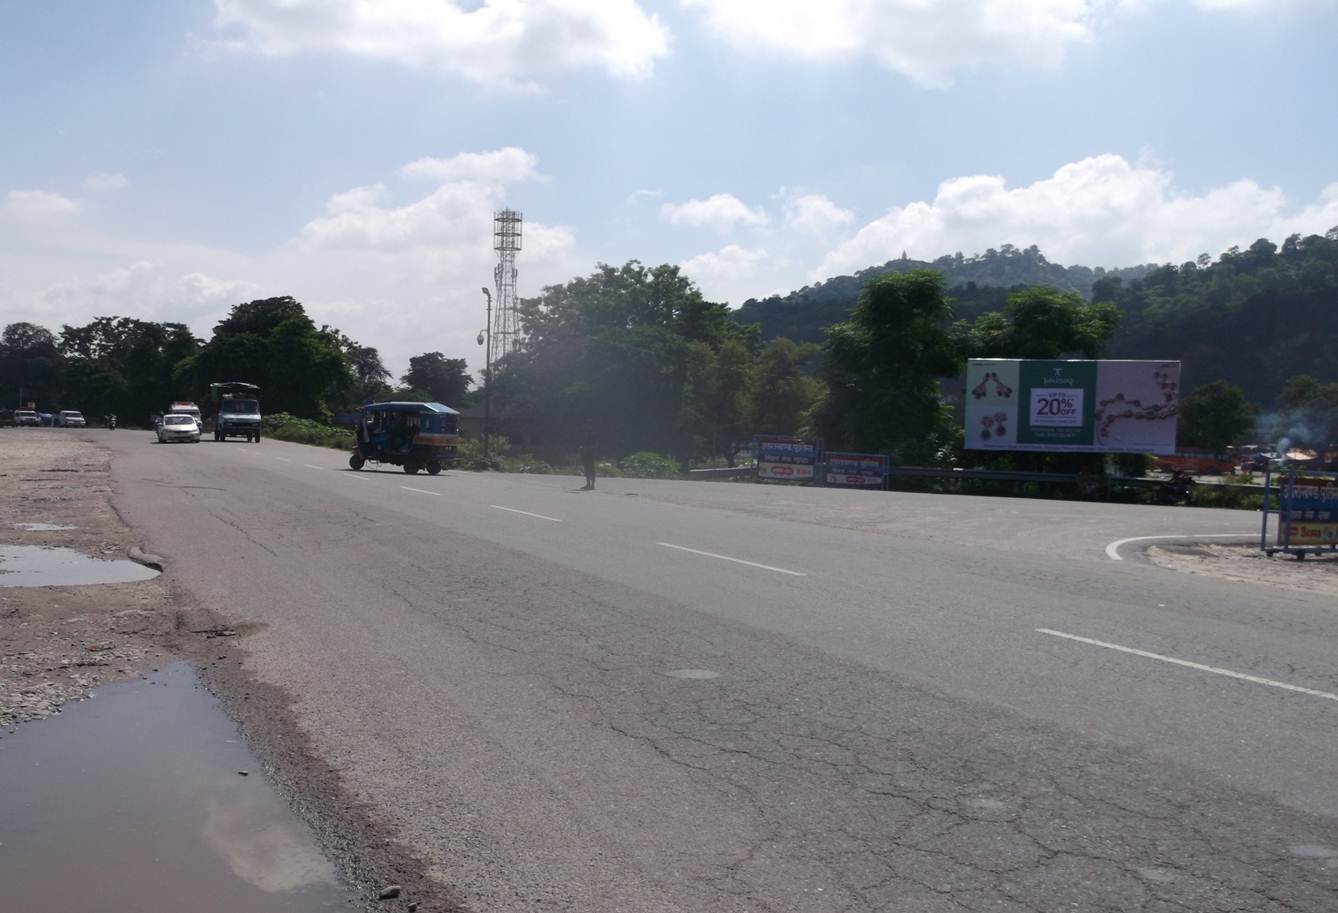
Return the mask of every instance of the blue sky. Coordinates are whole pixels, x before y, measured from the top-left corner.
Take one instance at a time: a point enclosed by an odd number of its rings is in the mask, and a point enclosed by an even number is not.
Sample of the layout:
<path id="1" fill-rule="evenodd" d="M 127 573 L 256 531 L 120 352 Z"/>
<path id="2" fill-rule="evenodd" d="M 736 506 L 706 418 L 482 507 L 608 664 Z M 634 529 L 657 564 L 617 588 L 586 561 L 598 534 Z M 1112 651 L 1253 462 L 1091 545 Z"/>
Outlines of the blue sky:
<path id="1" fill-rule="evenodd" d="M 1189 258 L 1262 237 L 1338 226 L 1338 122 L 1336 118 L 1338 4 L 1322 0 L 691 0 L 653 3 L 648 0 L 183 0 L 123 3 L 10 0 L 0 13 L 0 217 L 0 323 L 29 319 L 54 328 L 109 313 L 188 322 L 204 335 L 232 304 L 257 296 L 294 294 L 314 317 L 381 349 L 395 370 L 425 348 L 476 361 L 484 284 L 491 284 L 490 216 L 494 206 L 524 210 L 527 242 L 519 260 L 521 294 L 627 259 L 680 263 L 709 296 L 733 304 L 909 254 L 922 257 L 1036 243 L 1054 260 L 1111 266 Z"/>

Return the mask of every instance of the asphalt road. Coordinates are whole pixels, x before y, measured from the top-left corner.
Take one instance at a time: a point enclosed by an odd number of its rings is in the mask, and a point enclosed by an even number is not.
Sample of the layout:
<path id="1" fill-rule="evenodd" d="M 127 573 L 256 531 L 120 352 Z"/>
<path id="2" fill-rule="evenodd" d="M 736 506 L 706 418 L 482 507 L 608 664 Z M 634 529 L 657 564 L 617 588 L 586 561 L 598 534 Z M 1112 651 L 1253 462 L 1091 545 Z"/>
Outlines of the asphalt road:
<path id="1" fill-rule="evenodd" d="M 1243 512 L 607 479 L 588 494 L 570 477 L 349 472 L 342 453 L 275 442 L 157 446 L 142 432 L 89 433 L 114 448 L 118 508 L 196 599 L 238 621 L 261 625 L 245 642 L 255 679 L 288 690 L 300 732 L 354 794 L 474 909 L 616 911 L 1338 911 L 1338 607 L 1315 595 L 1178 573 L 1138 560 L 1136 536 L 1257 535 L 1257 517 Z"/>

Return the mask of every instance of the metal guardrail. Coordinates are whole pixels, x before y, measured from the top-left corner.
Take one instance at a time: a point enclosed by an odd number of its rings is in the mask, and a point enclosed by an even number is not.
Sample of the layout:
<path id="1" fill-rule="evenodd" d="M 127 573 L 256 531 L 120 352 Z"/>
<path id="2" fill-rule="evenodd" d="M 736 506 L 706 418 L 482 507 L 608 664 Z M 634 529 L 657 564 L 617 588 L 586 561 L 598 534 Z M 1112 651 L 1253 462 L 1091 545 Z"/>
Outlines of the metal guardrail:
<path id="1" fill-rule="evenodd" d="M 1096 484 L 1116 488 L 1134 488 L 1156 490 L 1166 481 L 1158 478 L 1080 476 L 1073 473 L 1058 473 L 1011 470 L 989 470 L 935 467 L 895 466 L 889 468 L 889 476 L 893 478 L 920 478 L 965 481 L 986 481 L 1066 485 L 1076 485 L 1082 477 Z M 755 473 L 756 467 L 750 464 L 739 466 L 689 470 L 686 477 L 700 480 L 748 478 Z M 1264 485 L 1256 484 L 1209 481 L 1197 481 L 1199 488 L 1228 488 L 1239 491 L 1263 494 Z"/>
<path id="2" fill-rule="evenodd" d="M 749 477 L 755 474 L 757 468 L 752 464 L 738 467 L 726 467 L 688 470 L 687 476 L 691 479 L 702 479 L 707 480 L 721 478 L 738 478 Z"/>
<path id="3" fill-rule="evenodd" d="M 889 475 L 893 477 L 901 477 L 988 481 L 1030 482 L 1060 484 L 1072 484 L 1078 481 L 1079 476 L 1075 474 L 1001 470 L 987 470 L 952 468 L 900 466 L 893 465 L 889 470 Z"/>

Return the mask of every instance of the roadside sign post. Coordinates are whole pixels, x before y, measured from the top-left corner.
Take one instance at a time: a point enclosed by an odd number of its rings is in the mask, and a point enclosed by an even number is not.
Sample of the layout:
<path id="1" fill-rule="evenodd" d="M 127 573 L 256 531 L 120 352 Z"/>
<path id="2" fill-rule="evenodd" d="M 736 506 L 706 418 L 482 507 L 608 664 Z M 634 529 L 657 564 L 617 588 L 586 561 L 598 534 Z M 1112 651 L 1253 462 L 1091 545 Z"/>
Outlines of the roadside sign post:
<path id="1" fill-rule="evenodd" d="M 1268 488 L 1265 492 L 1265 525 L 1260 544 L 1269 556 L 1281 551 L 1302 559 L 1308 554 L 1338 551 L 1338 473 L 1290 469 L 1278 488 L 1277 527 L 1273 546 L 1267 545 L 1266 529 Z"/>
<path id="2" fill-rule="evenodd" d="M 840 452 L 827 452 L 824 457 L 822 478 L 827 487 L 839 487 L 887 490 L 891 459 L 885 454 L 871 454 Z"/>
<path id="3" fill-rule="evenodd" d="M 755 438 L 753 444 L 756 457 L 755 482 L 798 482 L 812 485 L 818 478 L 818 469 L 822 459 L 822 439 L 808 440 L 785 436 L 760 436 Z"/>

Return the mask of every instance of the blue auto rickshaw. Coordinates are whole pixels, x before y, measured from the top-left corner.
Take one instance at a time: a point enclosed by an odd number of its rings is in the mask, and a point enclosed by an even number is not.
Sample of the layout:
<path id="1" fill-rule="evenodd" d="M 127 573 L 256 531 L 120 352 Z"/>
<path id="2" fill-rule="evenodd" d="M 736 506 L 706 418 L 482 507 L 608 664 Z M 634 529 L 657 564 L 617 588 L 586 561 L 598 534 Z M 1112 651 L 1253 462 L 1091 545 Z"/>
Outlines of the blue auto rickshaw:
<path id="1" fill-rule="evenodd" d="M 439 403 L 385 402 L 364 405 L 359 411 L 356 443 L 348 464 L 352 470 L 359 470 L 368 462 L 386 463 L 403 467 L 405 473 L 414 474 L 424 469 L 433 476 L 455 461 L 460 438 L 458 431 L 458 411 Z"/>

